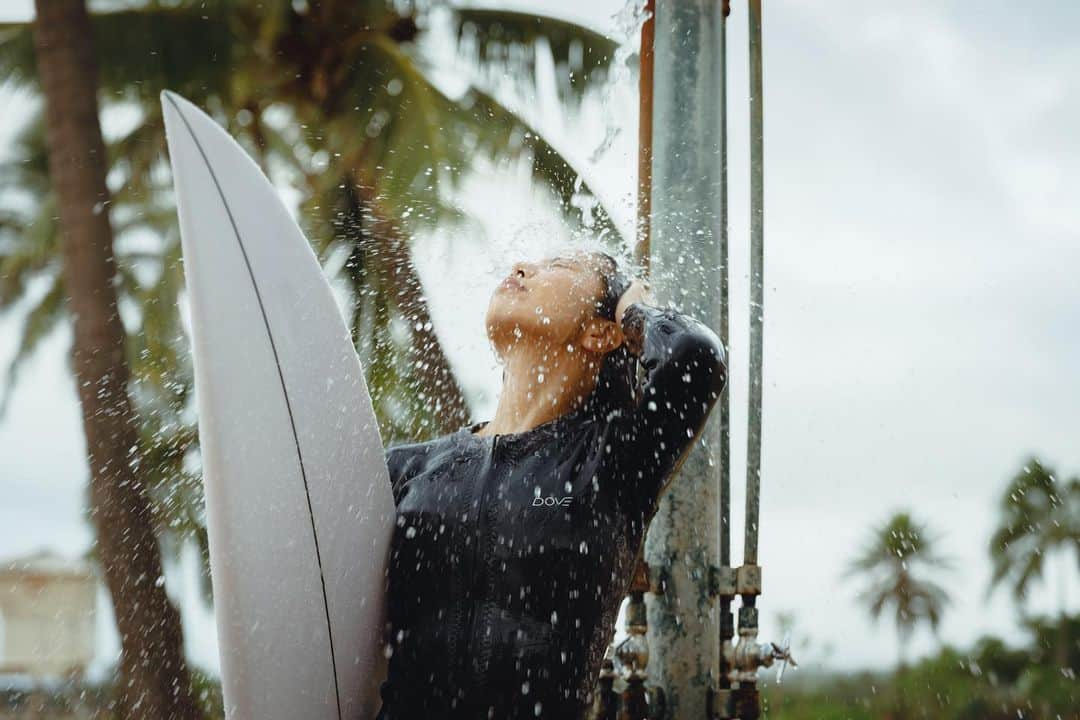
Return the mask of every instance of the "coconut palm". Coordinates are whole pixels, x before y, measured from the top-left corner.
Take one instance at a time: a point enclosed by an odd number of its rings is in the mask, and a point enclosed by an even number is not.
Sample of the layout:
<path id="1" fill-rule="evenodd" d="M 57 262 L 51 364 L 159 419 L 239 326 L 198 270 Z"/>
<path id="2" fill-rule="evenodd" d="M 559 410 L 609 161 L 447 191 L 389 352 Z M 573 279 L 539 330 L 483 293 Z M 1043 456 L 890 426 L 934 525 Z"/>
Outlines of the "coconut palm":
<path id="1" fill-rule="evenodd" d="M 1059 482 L 1055 472 L 1032 457 L 1011 480 L 1000 500 L 998 526 L 991 538 L 988 549 L 993 566 L 993 573 L 987 589 L 987 597 L 1003 584 L 1009 584 L 1014 599 L 1023 613 L 1025 599 L 1033 583 L 1042 579 L 1046 570 L 1046 557 L 1059 552 L 1065 568 L 1058 578 L 1060 594 L 1059 607 L 1061 622 L 1065 622 L 1067 608 L 1064 594 L 1071 570 L 1075 573 L 1080 563 L 1080 477 Z M 1067 651 L 1062 642 L 1058 644 L 1059 660 Z"/>
<path id="2" fill-rule="evenodd" d="M 48 168 L 59 218 L 59 252 L 64 292 L 73 320 L 72 366 L 77 382 L 90 470 L 90 505 L 97 534 L 97 555 L 112 599 L 121 642 L 120 681 L 116 685 L 118 706 L 123 717 L 196 718 L 202 716 L 193 698 L 182 647 L 180 618 L 159 581 L 163 571 L 151 516 L 152 509 L 140 471 L 132 464 L 131 449 L 137 446 L 138 426 L 128 394 L 129 369 L 125 352 L 126 336 L 113 283 L 115 273 L 106 181 L 107 160 L 98 117 L 95 61 L 89 20 L 84 4 L 70 0 L 38 0 L 34 44 L 44 99 L 46 127 L 49 143 Z"/>
<path id="3" fill-rule="evenodd" d="M 936 553 L 937 538 L 933 538 L 925 525 L 914 520 L 909 512 L 900 512 L 893 515 L 882 527 L 873 530 L 863 549 L 851 562 L 843 577 L 857 577 L 868 581 L 859 596 L 874 621 L 878 621 L 890 606 L 900 642 L 899 668 L 905 667 L 907 646 L 918 624 L 927 623 L 937 633 L 945 607 L 950 601 L 947 592 L 935 581 L 919 575 L 952 567 L 952 561 Z"/>
<path id="4" fill-rule="evenodd" d="M 119 8 L 94 17 L 95 33 L 100 38 L 104 101 L 139 109 L 140 121 L 115 144 L 113 155 L 121 170 L 116 191 L 147 205 L 168 191 L 168 178 L 160 173 L 165 145 L 157 92 L 173 88 L 207 109 L 244 142 L 264 166 L 303 188 L 307 197 L 302 216 L 324 258 L 344 248 L 349 258 L 343 273 L 355 296 L 352 326 L 364 357 L 380 420 L 390 435 L 414 436 L 454 428 L 467 417 L 467 406 L 434 330 L 409 251 L 409 238 L 420 229 L 458 217 L 446 194 L 477 154 L 498 157 L 529 156 L 534 171 L 570 210 L 570 198 L 583 189 L 577 171 L 523 119 L 506 108 L 477 83 L 451 97 L 432 80 L 441 71 L 425 48 L 423 30 L 436 15 L 430 7 L 402 15 L 382 2 L 181 3 L 178 7 Z M 576 25 L 518 13 L 457 9 L 452 16 L 459 36 L 471 38 L 479 62 L 502 68 L 510 55 L 526 68 L 541 37 L 559 64 L 564 98 L 571 102 L 589 83 L 601 79 L 615 48 L 614 42 Z M 0 64 L 14 80 L 33 84 L 32 56 L 22 27 L 0 29 Z M 151 213 L 133 212 L 133 228 L 151 226 L 175 243 L 174 218 L 164 202 Z M 587 221 L 601 233 L 615 234 L 602 206 Z M 404 353 L 394 335 L 395 316 L 409 335 Z"/>
<path id="5" fill-rule="evenodd" d="M 127 113 L 126 129 L 107 145 L 111 199 L 106 208 L 114 226 L 118 301 L 127 322 L 128 393 L 138 422 L 138 444 L 130 460 L 153 501 L 153 519 L 167 551 L 193 535 L 205 551 L 200 485 L 193 456 L 197 441 L 190 401 L 192 382 L 188 348 L 177 310 L 183 288 L 178 239 L 158 93 L 164 88 L 176 90 L 212 113 L 245 146 L 270 175 L 303 191 L 302 220 L 323 259 L 346 253 L 339 277 L 353 293 L 352 324 L 385 437 L 415 436 L 453 427 L 466 415 L 466 405 L 434 330 L 411 255 L 411 236 L 435 224 L 462 220 L 447 195 L 477 155 L 498 159 L 524 158 L 569 214 L 572 195 L 588 190 L 575 170 L 526 120 L 497 101 L 484 71 L 453 93 L 435 81 L 446 69 L 424 46 L 441 9 L 425 6 L 399 13 L 383 2 L 199 2 L 165 5 L 117 1 L 89 19 L 97 46 L 102 111 Z M 11 161 L 0 168 L 0 189 L 22 200 L 0 212 L 0 312 L 29 303 L 22 340 L 8 374 L 7 391 L 13 386 L 19 366 L 54 326 L 70 319 L 62 301 L 67 292 L 53 220 L 58 202 L 50 177 L 40 119 L 35 116 L 21 132 Z M 457 9 L 450 16 L 450 31 L 471 47 L 475 63 L 488 69 L 515 66 L 533 73 L 545 46 L 557 63 L 562 100 L 572 104 L 589 85 L 600 81 L 616 47 L 612 41 L 576 25 L 510 12 Z M 0 26 L 0 65 L 9 81 L 37 94 L 41 88 L 28 24 Z M 616 234 L 602 206 L 583 220 L 601 234 Z"/>
<path id="6" fill-rule="evenodd" d="M 356 3 L 184 3 L 170 7 L 117 4 L 92 19 L 99 52 L 104 106 L 138 112 L 138 120 L 110 144 L 111 212 L 116 224 L 120 302 L 133 310 L 130 349 L 135 400 L 143 426 L 143 466 L 159 504 L 161 528 L 202 537 L 197 477 L 189 472 L 196 439 L 190 410 L 191 368 L 176 306 L 182 287 L 178 240 L 158 94 L 164 87 L 177 90 L 216 115 L 270 173 L 301 188 L 307 196 L 301 216 L 322 257 L 346 254 L 340 275 L 353 294 L 352 325 L 385 437 L 414 437 L 454 427 L 467 415 L 466 403 L 436 335 L 411 257 L 410 236 L 434 223 L 459 219 L 445 194 L 477 155 L 498 158 L 528 157 L 535 174 L 569 210 L 572 196 L 585 189 L 576 171 L 528 122 L 501 105 L 479 80 L 451 98 L 431 80 L 441 69 L 424 49 L 421 26 L 431 24 L 434 12 L 398 14 L 379 1 Z M 64 315 L 62 281 L 50 242 L 54 202 L 44 161 L 44 145 L 36 119 L 26 126 L 13 159 L 0 170 L 0 187 L 30 198 L 0 228 L 0 312 L 24 298 L 36 278 L 50 287 L 29 310 L 20 347 L 9 368 L 7 390 L 13 387 L 17 368 Z M 469 41 L 480 67 L 505 67 L 504 57 L 516 56 L 519 69 L 530 69 L 542 39 L 558 62 L 564 100 L 571 104 L 590 83 L 599 82 L 616 46 L 610 40 L 573 24 L 508 11 L 455 10 L 452 29 Z M 0 65 L 11 80 L 33 89 L 37 81 L 28 27 L 18 24 L 0 27 Z M 616 234 L 602 206 L 586 219 L 599 233 Z"/>
<path id="7" fill-rule="evenodd" d="M 129 242 L 147 222 L 165 212 L 146 200 L 132 201 L 128 188 L 122 188 L 108 200 L 115 242 L 114 251 L 118 304 L 129 312 L 126 359 L 129 369 L 128 391 L 138 425 L 140 451 L 132 455 L 133 466 L 138 468 L 155 508 L 152 518 L 160 538 L 169 552 L 179 550 L 178 539 L 195 538 L 205 554 L 207 547 L 202 515 L 200 482 L 189 461 L 197 440 L 190 409 L 193 378 L 188 345 L 175 305 L 183 283 L 178 242 L 169 242 L 160 248 Z M 0 396 L 0 417 L 18 380 L 18 370 L 56 326 L 69 320 L 57 221 L 57 203 L 48 172 L 43 118 L 36 113 L 14 140 L 10 160 L 0 165 L 0 186 L 13 190 L 17 198 L 0 216 L 0 313 L 29 305 Z"/>

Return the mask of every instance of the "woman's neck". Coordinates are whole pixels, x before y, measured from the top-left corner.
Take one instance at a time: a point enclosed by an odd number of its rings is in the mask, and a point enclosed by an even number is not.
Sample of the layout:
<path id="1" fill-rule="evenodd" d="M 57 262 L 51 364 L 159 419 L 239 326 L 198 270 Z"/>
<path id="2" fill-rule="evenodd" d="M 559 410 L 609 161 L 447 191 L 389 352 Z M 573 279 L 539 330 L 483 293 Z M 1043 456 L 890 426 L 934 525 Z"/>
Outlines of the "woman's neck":
<path id="1" fill-rule="evenodd" d="M 484 436 L 524 432 L 579 408 L 595 387 L 602 359 L 575 346 L 573 351 L 519 342 L 506 356 L 504 362 L 504 379 L 494 417 L 475 434 Z"/>

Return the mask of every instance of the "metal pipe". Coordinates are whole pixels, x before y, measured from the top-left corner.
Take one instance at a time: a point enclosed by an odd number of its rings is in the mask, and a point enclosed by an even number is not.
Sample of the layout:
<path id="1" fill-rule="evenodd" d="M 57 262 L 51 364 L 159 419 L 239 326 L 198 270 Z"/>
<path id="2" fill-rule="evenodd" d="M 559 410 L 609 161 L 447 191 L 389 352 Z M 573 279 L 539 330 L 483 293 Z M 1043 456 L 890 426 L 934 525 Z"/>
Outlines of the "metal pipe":
<path id="1" fill-rule="evenodd" d="M 759 513 L 761 460 L 762 396 L 763 363 L 764 236 L 763 119 L 763 81 L 761 20 L 762 0 L 749 0 L 750 138 L 750 265 L 751 263 L 748 427 L 746 481 L 746 518 L 744 556 L 744 565 L 756 565 L 758 561 Z"/>
<path id="2" fill-rule="evenodd" d="M 724 71 L 720 51 L 722 0 L 657 0 L 655 19 L 650 273 L 657 302 L 678 307 L 721 333 L 719 311 L 723 301 L 718 291 L 725 262 L 721 255 L 722 135 L 720 84 Z M 665 692 L 665 717 L 704 718 L 711 688 L 716 682 L 720 664 L 720 639 L 711 573 L 719 558 L 720 492 L 717 468 L 720 446 L 720 413 L 713 413 L 668 490 L 660 499 L 645 542 L 645 557 L 652 572 L 664 579 L 663 595 L 651 594 L 648 600 L 650 660 L 649 675 Z"/>
<path id="3" fill-rule="evenodd" d="M 729 9 L 725 0 L 724 11 L 719 24 L 718 38 L 721 72 L 719 76 L 719 150 L 720 154 L 719 219 L 719 252 L 720 260 L 718 309 L 720 336 L 725 348 L 730 352 L 729 331 L 729 249 L 728 166 L 726 48 L 726 19 Z M 722 566 L 731 566 L 730 455 L 730 393 L 725 392 L 719 401 L 721 421 L 719 456 L 720 501 L 721 513 L 720 542 L 720 561 Z"/>
<path id="4" fill-rule="evenodd" d="M 643 273 L 648 276 L 650 256 L 653 126 L 653 98 L 655 17 L 655 0 L 647 0 L 645 8 L 646 18 L 641 29 L 639 79 L 639 135 L 637 228 L 634 250 L 634 260 L 642 269 Z"/>
<path id="5" fill-rule="evenodd" d="M 718 30 L 718 48 L 720 72 L 718 81 L 720 178 L 719 196 L 719 292 L 717 313 L 719 320 L 719 334 L 724 346 L 728 351 L 730 364 L 729 313 L 729 222 L 727 104 L 726 39 L 726 22 L 731 9 L 725 0 Z M 719 527 L 719 549 L 720 573 L 730 573 L 731 561 L 731 418 L 730 392 L 726 390 L 719 400 L 720 429 L 718 453 L 719 457 L 718 473 L 720 510 Z M 732 686 L 727 649 L 733 645 L 735 632 L 734 616 L 732 610 L 734 595 L 726 589 L 718 592 L 719 608 L 719 638 L 721 650 L 716 688 L 719 692 L 710 704 L 709 713 L 717 717 L 726 717 L 727 694 Z"/>

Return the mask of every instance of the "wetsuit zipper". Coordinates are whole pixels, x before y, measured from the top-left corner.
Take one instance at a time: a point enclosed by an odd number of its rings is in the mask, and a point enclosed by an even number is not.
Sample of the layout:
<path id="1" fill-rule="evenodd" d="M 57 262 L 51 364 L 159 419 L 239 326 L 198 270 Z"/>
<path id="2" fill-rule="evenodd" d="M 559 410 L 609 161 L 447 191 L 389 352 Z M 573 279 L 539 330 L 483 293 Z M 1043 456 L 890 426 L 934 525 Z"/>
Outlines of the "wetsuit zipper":
<path id="1" fill-rule="evenodd" d="M 467 613 L 461 631 L 465 631 L 464 644 L 465 652 L 460 655 L 471 664 L 473 659 L 473 649 L 475 610 L 481 595 L 474 590 L 482 585 L 479 581 L 472 584 L 473 595 L 467 604 Z M 486 513 L 486 501 L 489 479 L 494 473 L 490 471 L 494 466 L 495 457 L 498 441 L 498 435 L 494 435 L 491 450 L 489 471 L 485 475 L 481 489 L 480 498 L 477 514 L 477 524 L 478 530 L 482 530 L 482 526 Z M 470 567 L 479 575 L 480 581 L 486 577 L 486 566 L 480 569 L 477 564 L 483 559 L 481 549 L 484 533 L 478 531 Z"/>
<path id="2" fill-rule="evenodd" d="M 467 597 L 460 597 L 453 613 L 453 621 L 449 641 L 450 659 L 457 663 L 459 658 L 468 656 L 466 654 L 456 652 L 462 643 L 463 629 L 471 619 L 471 612 L 470 605 L 466 603 Z M 475 493 L 475 487 L 478 481 L 484 479 L 475 477 L 469 485 L 462 504 L 467 513 Z M 461 590 L 464 595 L 467 588 L 462 584 Z M 463 615 L 465 615 L 465 623 L 463 623 Z"/>

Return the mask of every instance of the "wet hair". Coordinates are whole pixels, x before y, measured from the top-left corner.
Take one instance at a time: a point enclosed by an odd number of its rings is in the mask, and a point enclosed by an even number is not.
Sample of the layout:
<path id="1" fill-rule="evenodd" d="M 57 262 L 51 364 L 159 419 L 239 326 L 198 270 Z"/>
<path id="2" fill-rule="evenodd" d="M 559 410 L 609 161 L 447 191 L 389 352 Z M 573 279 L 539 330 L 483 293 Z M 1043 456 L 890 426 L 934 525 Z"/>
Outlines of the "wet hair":
<path id="1" fill-rule="evenodd" d="M 632 279 L 624 273 L 616 258 L 602 251 L 591 251 L 591 255 L 598 260 L 601 267 L 600 272 L 603 288 L 601 294 L 596 303 L 596 311 L 598 316 L 617 322 L 619 319 L 615 317 L 618 302 L 622 295 L 630 286 Z"/>
<path id="2" fill-rule="evenodd" d="M 634 400 L 637 361 L 624 344 L 604 355 L 597 382 L 588 403 L 605 412 L 630 409 Z M 631 285 L 632 277 L 624 272 L 617 259 L 603 251 L 596 250 L 589 253 L 598 261 L 602 290 L 595 304 L 597 316 L 617 323 L 622 319 L 616 318 L 617 302 Z"/>

